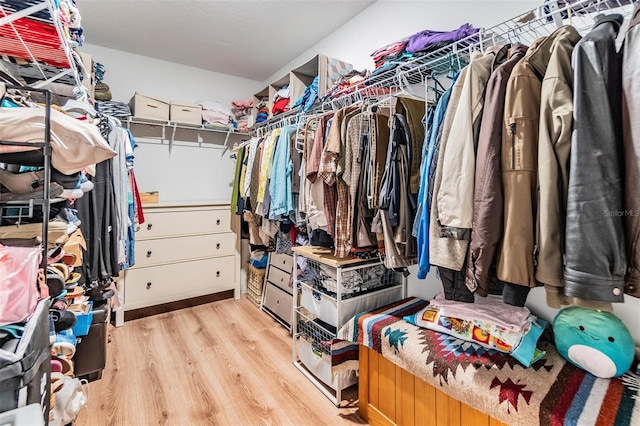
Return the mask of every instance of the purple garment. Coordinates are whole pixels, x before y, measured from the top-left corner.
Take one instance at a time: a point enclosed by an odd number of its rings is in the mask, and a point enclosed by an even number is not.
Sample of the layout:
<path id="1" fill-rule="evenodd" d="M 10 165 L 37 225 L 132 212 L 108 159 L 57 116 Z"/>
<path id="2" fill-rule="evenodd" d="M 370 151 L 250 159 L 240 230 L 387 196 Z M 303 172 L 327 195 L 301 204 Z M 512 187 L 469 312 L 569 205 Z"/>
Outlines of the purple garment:
<path id="1" fill-rule="evenodd" d="M 479 29 L 470 27 L 472 26 L 468 23 L 455 30 L 447 32 L 441 31 L 424 30 L 410 37 L 410 39 L 406 47 L 407 52 L 413 53 L 427 49 L 431 46 L 438 43 L 449 43 L 457 41 L 477 33 Z"/>

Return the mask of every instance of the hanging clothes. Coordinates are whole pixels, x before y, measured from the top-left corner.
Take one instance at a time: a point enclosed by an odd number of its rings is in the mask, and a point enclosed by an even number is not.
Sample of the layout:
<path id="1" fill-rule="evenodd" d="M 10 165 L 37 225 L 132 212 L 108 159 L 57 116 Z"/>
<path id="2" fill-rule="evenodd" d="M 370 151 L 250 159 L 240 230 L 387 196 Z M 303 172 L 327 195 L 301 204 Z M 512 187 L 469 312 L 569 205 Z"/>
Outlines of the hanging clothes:
<path id="1" fill-rule="evenodd" d="M 241 173 L 245 147 L 241 147 L 236 154 L 236 160 L 234 172 L 234 177 L 232 189 L 232 196 L 231 200 L 230 207 L 232 213 L 238 215 L 242 214 L 244 208 L 242 200 L 240 196 L 240 191 Z"/>
<path id="2" fill-rule="evenodd" d="M 404 116 L 400 114 L 394 114 L 384 173 L 381 183 L 380 199 L 380 208 L 374 220 L 374 231 L 384 235 L 385 257 L 384 263 L 387 268 L 402 268 L 416 263 L 416 243 L 411 233 L 416 203 L 410 191 L 410 173 L 412 148 L 411 133 L 407 122 Z"/>
<path id="3" fill-rule="evenodd" d="M 373 125 L 373 132 L 375 136 L 372 141 L 370 161 L 371 177 L 367 187 L 367 198 L 370 209 L 379 209 L 379 196 L 382 177 L 384 173 L 388 146 L 390 138 L 390 134 L 389 117 L 381 114 L 376 114 Z"/>
<path id="4" fill-rule="evenodd" d="M 418 268 L 417 275 L 418 279 L 425 279 L 430 269 L 429 248 L 429 220 L 431 205 L 431 199 L 429 196 L 429 184 L 433 188 L 434 171 L 431 167 L 434 162 L 434 157 L 437 156 L 437 142 L 439 141 L 445 116 L 453 88 L 453 83 L 440 98 L 433 115 L 433 121 L 429 127 L 428 138 L 425 142 L 426 150 L 426 157 L 424 160 L 423 169 L 421 173 L 422 179 L 420 186 L 418 204 L 419 202 L 418 212 L 416 216 L 417 228 L 416 236 L 417 240 L 417 256 Z M 457 74 L 453 81 L 454 84 L 458 76 Z"/>
<path id="5" fill-rule="evenodd" d="M 127 130 L 114 125 L 109 136 L 109 145 L 118 155 L 112 159 L 112 170 L 116 219 L 116 225 L 118 229 L 118 255 L 117 260 L 120 265 L 125 265 L 127 262 L 127 249 L 128 229 L 130 225 L 129 218 L 129 204 L 128 199 L 129 185 L 127 159 L 127 154 L 130 150 L 129 134 Z"/>
<path id="6" fill-rule="evenodd" d="M 466 241 L 441 238 L 438 222 L 438 208 L 437 203 L 433 202 L 435 195 L 439 192 L 442 182 L 443 167 L 441 166 L 446 145 L 451 129 L 452 124 L 462 91 L 468 68 L 468 66 L 462 69 L 460 74 L 452 87 L 451 95 L 442 127 L 442 131 L 439 136 L 440 140 L 437 158 L 434 153 L 433 189 L 429 189 L 431 203 L 429 223 L 429 243 L 430 263 L 435 266 L 446 267 L 450 269 L 458 270 L 462 269 L 462 264 L 457 265 L 448 260 L 457 252 L 466 252 Z"/>
<path id="7" fill-rule="evenodd" d="M 334 243 L 335 246 L 334 255 L 341 258 L 349 256 L 349 249 L 347 245 L 348 235 L 350 229 L 348 225 L 348 187 L 342 178 L 342 174 L 344 171 L 344 142 L 342 130 L 343 123 L 350 118 L 357 107 L 348 107 L 337 111 L 334 115 L 324 149 L 318 175 L 328 185 L 335 185 L 337 194 L 335 213 L 335 222 Z M 330 206 L 326 206 L 327 212 Z"/>
<path id="8" fill-rule="evenodd" d="M 458 266 L 450 269 L 460 271 L 467 255 L 467 249 L 472 226 L 473 210 L 473 193 L 475 173 L 475 150 L 478 138 L 486 85 L 491 73 L 494 62 L 498 56 L 501 62 L 506 55 L 506 46 L 492 46 L 485 55 L 476 54 L 472 58 L 466 74 L 460 98 L 452 124 L 452 129 L 447 140 L 441 164 L 442 170 L 442 183 L 438 192 L 434 194 L 438 212 L 438 222 L 440 229 L 440 236 L 450 240 L 459 240 L 463 243 L 453 243 L 448 263 Z M 450 244 L 446 240 L 443 244 Z"/>
<path id="9" fill-rule="evenodd" d="M 312 148 L 306 166 L 306 177 L 311 184 L 310 186 L 307 215 L 311 229 L 316 230 L 320 229 L 331 235 L 332 231 L 327 219 L 327 215 L 325 211 L 325 193 L 328 189 L 328 185 L 321 179 L 318 176 L 324 143 L 324 134 L 327 122 L 330 116 L 325 116 L 318 119 L 313 141 Z"/>
<path id="10" fill-rule="evenodd" d="M 565 295 L 576 298 L 574 303 L 602 309 L 610 308 L 609 302 L 624 302 L 624 280 L 627 264 L 622 211 L 624 207 L 623 190 L 623 153 L 621 115 L 622 96 L 621 85 L 622 55 L 616 51 L 615 42 L 623 20 L 621 15 L 597 16 L 594 27 L 575 48 L 573 57 L 575 121 L 572 135 L 566 227 L 566 262 L 564 270 Z"/>
<path id="11" fill-rule="evenodd" d="M 502 157 L 501 166 L 504 195 L 504 209 L 503 236 L 498 250 L 497 267 L 498 278 L 504 282 L 529 287 L 535 287 L 534 268 L 534 229 L 536 213 L 535 209 L 537 190 L 537 166 L 536 162 L 539 127 L 540 100 L 542 81 L 552 52 L 551 48 L 555 39 L 569 35 L 567 27 L 562 27 L 547 38 L 538 39 L 532 45 L 523 59 L 514 68 L 507 84 L 504 113 L 504 126 L 502 136 Z"/>
<path id="12" fill-rule="evenodd" d="M 569 183 L 568 166 L 571 144 L 571 135 L 573 124 L 573 71 L 571 65 L 571 56 L 575 46 L 582 37 L 571 27 L 567 27 L 568 36 L 558 38 L 555 45 L 546 70 L 541 89 L 540 121 L 538 145 L 538 192 L 536 238 L 537 258 L 534 257 L 535 279 L 545 285 L 548 306 L 557 308 L 566 303 L 562 297 L 563 275 L 563 263 L 565 251 L 564 243 L 567 193 Z"/>
<path id="13" fill-rule="evenodd" d="M 512 71 L 515 66 L 526 54 L 528 47 L 523 45 L 511 46 L 509 57 L 506 61 L 495 68 L 487 84 L 484 107 L 478 141 L 475 175 L 474 192 L 473 223 L 470 246 L 466 283 L 467 287 L 481 296 L 487 296 L 489 291 L 490 271 L 495 261 L 496 249 L 500 240 L 502 231 L 503 197 L 500 170 L 504 108 L 507 83 Z"/>
<path id="14" fill-rule="evenodd" d="M 622 75 L 623 81 L 623 105 L 623 128 L 625 171 L 625 202 L 624 206 L 625 212 L 625 231 L 627 246 L 628 273 L 625 284 L 625 293 L 635 297 L 640 297 L 640 197 L 637 186 L 640 181 L 640 123 L 638 119 L 640 113 L 640 6 L 639 4 L 634 11 L 625 39 L 623 50 L 624 54 Z"/>
<path id="15" fill-rule="evenodd" d="M 419 190 L 420 178 L 420 168 L 422 147 L 424 141 L 425 129 L 422 120 L 425 115 L 426 108 L 425 101 L 413 99 L 405 97 L 399 97 L 395 112 L 405 116 L 410 132 L 412 142 L 412 146 L 410 170 L 410 193 L 417 194 Z"/>
<path id="16" fill-rule="evenodd" d="M 292 185 L 293 165 L 291 158 L 291 138 L 297 127 L 296 125 L 283 127 L 279 135 L 274 154 L 269 181 L 269 192 L 271 197 L 269 219 L 274 220 L 279 220 L 281 216 L 287 216 L 295 214 Z"/>
<path id="17" fill-rule="evenodd" d="M 250 198 L 250 192 L 251 182 L 256 153 L 257 153 L 258 149 L 257 149 L 260 142 L 260 138 L 255 137 L 250 139 L 248 143 L 248 157 L 246 163 L 246 168 L 244 184 L 240 189 L 241 194 L 243 198 Z"/>

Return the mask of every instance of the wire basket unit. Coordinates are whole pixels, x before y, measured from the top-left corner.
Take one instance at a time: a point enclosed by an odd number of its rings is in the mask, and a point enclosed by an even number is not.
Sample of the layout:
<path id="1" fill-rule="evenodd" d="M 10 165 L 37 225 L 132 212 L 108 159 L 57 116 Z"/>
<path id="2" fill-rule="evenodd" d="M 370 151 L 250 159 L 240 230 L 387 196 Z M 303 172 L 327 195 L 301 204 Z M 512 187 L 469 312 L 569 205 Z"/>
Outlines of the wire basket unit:
<path id="1" fill-rule="evenodd" d="M 297 307 L 296 311 L 298 319 L 297 326 L 298 335 L 309 342 L 316 353 L 323 353 L 331 356 L 331 344 L 336 335 L 336 328 L 318 318 L 303 307 Z"/>
<path id="2" fill-rule="evenodd" d="M 338 269 L 306 257 L 306 266 L 302 280 L 308 285 L 319 291 L 334 297 L 338 295 L 338 281 L 340 281 L 340 292 L 342 300 L 358 296 L 377 289 L 394 285 L 399 284 L 400 280 L 397 272 L 386 268 L 382 264 L 372 265 L 367 265 L 363 267 L 345 268 L 339 273 Z"/>

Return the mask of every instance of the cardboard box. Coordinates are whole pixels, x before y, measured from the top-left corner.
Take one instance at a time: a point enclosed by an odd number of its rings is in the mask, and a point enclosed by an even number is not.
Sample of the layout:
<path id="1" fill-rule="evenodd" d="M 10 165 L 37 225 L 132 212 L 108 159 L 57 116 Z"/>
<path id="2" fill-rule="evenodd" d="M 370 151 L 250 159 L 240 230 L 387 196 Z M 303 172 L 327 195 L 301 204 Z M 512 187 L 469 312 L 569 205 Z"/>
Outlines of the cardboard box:
<path id="1" fill-rule="evenodd" d="M 92 55 L 83 52 L 79 52 L 80 57 L 85 70 L 87 71 L 87 75 L 84 75 L 82 82 L 83 86 L 87 89 L 90 99 L 93 100 L 95 99 L 95 71 L 94 71 Z"/>
<path id="2" fill-rule="evenodd" d="M 140 194 L 140 198 L 142 203 L 158 203 L 159 199 L 159 193 L 156 191 L 152 192 L 141 192 Z"/>
<path id="3" fill-rule="evenodd" d="M 161 98 L 146 95 L 136 92 L 129 102 L 133 117 L 138 118 L 160 121 L 169 121 L 169 108 L 170 102 Z"/>
<path id="4" fill-rule="evenodd" d="M 201 126 L 202 124 L 202 107 L 199 105 L 187 102 L 171 101 L 170 108 L 170 121 L 178 123 Z"/>

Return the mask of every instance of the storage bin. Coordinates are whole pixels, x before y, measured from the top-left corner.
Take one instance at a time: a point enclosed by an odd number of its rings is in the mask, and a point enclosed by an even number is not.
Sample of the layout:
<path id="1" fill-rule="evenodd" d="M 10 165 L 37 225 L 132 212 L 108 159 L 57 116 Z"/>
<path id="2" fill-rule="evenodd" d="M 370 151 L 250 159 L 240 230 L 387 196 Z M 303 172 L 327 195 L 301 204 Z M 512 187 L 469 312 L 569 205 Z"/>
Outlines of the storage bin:
<path id="1" fill-rule="evenodd" d="M 365 267 L 351 268 L 349 267 L 341 268 L 341 287 L 342 299 L 352 297 L 359 293 L 399 283 L 398 273 L 386 268 L 381 264 Z M 307 258 L 307 266 L 305 272 L 305 280 L 318 287 L 324 288 L 329 294 L 336 295 L 338 290 L 337 285 L 338 274 L 339 274 L 338 268 L 323 264 L 315 260 Z"/>
<path id="2" fill-rule="evenodd" d="M 192 103 L 184 102 L 171 101 L 170 106 L 170 112 L 169 119 L 173 122 L 191 125 L 200 126 L 202 125 L 202 108 L 200 105 Z"/>
<path id="3" fill-rule="evenodd" d="M 157 121 L 161 121 L 165 122 L 169 121 L 170 113 L 170 102 L 160 98 L 146 95 L 136 92 L 129 102 L 132 114 L 135 118 L 139 118 Z"/>
<path id="4" fill-rule="evenodd" d="M 49 299 L 45 299 L 39 302 L 33 315 L 25 327 L 25 331 L 15 350 L 8 353 L 0 354 L 0 412 L 5 412 L 31 404 L 38 404 L 45 424 L 48 424 L 48 416 L 50 400 L 50 364 L 49 320 L 48 311 Z"/>
<path id="5" fill-rule="evenodd" d="M 300 283 L 301 291 L 301 306 L 304 306 L 309 312 L 323 321 L 336 327 L 340 324 L 344 324 L 356 314 L 389 304 L 402 298 L 402 285 L 380 290 L 374 293 L 364 293 L 360 296 L 353 297 L 343 300 L 340 307 L 340 315 L 338 315 L 338 302 L 335 298 L 304 283 Z"/>
<path id="6" fill-rule="evenodd" d="M 72 328 L 73 334 L 77 337 L 84 336 L 88 334 L 92 321 L 93 315 L 93 301 L 86 302 L 89 306 L 89 312 L 76 314 L 76 322 Z"/>
<path id="7" fill-rule="evenodd" d="M 263 291 L 263 286 L 266 269 L 260 269 L 256 268 L 249 264 L 247 264 L 247 292 L 246 294 L 248 299 L 253 302 L 256 306 L 260 307 Z"/>
<path id="8" fill-rule="evenodd" d="M 339 389 L 342 390 L 357 383 L 357 378 L 356 371 L 353 370 L 340 376 L 332 374 L 331 367 L 331 359 L 328 354 L 318 349 L 313 343 L 301 338 L 299 341 L 299 359 L 306 369 L 321 381 L 335 390 Z"/>
<path id="9" fill-rule="evenodd" d="M 74 368 L 76 376 L 90 380 L 101 379 L 102 371 L 106 367 L 107 349 L 108 323 L 111 311 L 108 303 L 105 303 L 100 306 L 95 305 L 92 310 L 92 317 L 87 335 L 79 338 L 74 357 Z"/>

